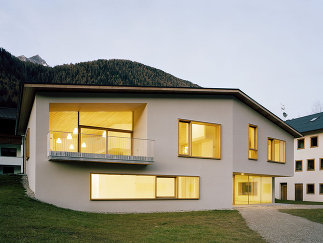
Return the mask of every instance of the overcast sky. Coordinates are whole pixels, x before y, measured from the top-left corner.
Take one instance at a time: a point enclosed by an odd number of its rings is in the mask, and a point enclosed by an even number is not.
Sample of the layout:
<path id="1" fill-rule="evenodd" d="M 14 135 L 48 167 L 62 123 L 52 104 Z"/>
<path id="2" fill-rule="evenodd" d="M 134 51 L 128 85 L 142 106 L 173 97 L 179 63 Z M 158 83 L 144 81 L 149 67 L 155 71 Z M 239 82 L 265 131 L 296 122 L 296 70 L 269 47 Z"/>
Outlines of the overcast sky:
<path id="1" fill-rule="evenodd" d="M 281 117 L 281 104 L 285 105 L 289 119 L 310 114 L 314 104 L 320 103 L 323 109 L 323 0 L 243 0 L 183 1 L 167 0 L 153 1 L 93 0 L 89 1 L 75 0 L 32 1 L 0 0 L 0 46 L 15 55 L 24 55 L 28 57 L 38 54 L 51 66 L 101 59 L 128 59 L 161 69 L 175 76 L 195 83 L 203 87 L 222 88 L 239 88 L 275 114 Z"/>

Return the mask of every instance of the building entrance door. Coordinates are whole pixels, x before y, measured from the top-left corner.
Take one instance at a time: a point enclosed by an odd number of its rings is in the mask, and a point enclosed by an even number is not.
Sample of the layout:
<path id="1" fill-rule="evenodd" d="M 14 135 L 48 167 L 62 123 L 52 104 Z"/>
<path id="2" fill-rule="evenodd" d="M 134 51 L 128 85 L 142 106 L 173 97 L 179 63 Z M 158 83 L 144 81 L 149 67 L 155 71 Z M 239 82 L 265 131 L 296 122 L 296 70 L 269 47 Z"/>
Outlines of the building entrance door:
<path id="1" fill-rule="evenodd" d="M 295 184 L 295 201 L 303 201 L 303 184 Z"/>
<path id="2" fill-rule="evenodd" d="M 287 200 L 287 183 L 281 183 L 281 200 Z"/>

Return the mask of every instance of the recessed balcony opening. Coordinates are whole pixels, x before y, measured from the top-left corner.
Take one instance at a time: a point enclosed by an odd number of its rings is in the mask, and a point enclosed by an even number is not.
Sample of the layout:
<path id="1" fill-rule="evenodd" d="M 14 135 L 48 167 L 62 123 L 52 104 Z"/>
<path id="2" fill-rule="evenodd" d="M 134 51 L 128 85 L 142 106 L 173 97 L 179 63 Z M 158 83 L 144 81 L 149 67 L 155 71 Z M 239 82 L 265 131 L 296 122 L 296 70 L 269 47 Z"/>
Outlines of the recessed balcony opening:
<path id="1" fill-rule="evenodd" d="M 153 140 L 147 139 L 146 114 L 146 104 L 55 104 L 49 105 L 49 122 L 48 145 L 48 152 L 49 160 L 56 161 L 76 161 L 121 163 L 136 164 L 151 164 L 153 161 Z"/>

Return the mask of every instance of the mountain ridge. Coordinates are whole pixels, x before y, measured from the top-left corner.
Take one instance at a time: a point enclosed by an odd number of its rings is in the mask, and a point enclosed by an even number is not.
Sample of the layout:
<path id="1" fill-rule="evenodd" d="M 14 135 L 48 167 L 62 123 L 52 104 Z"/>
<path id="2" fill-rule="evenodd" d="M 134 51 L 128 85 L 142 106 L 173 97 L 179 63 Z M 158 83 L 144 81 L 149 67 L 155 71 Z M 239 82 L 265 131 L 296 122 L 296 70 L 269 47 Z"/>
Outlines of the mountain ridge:
<path id="1" fill-rule="evenodd" d="M 20 60 L 26 62 L 30 62 L 35 64 L 39 64 L 45 66 L 49 66 L 45 60 L 43 59 L 37 54 L 38 55 L 33 56 L 29 58 L 27 58 L 27 57 L 23 55 L 16 57 Z"/>

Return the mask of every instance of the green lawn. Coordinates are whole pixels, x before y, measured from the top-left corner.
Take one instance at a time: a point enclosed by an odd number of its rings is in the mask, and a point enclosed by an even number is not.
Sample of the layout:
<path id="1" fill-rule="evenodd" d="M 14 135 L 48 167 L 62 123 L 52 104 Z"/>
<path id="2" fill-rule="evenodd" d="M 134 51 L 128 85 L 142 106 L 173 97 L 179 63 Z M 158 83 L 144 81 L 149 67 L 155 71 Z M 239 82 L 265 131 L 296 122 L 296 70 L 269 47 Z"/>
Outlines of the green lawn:
<path id="1" fill-rule="evenodd" d="M 282 209 L 278 211 L 280 211 L 284 213 L 286 213 L 301 217 L 303 217 L 309 220 L 323 224 L 323 209 Z"/>
<path id="2" fill-rule="evenodd" d="M 307 201 L 299 201 L 287 200 L 283 200 L 275 199 L 275 202 L 278 203 L 293 204 L 298 204 L 313 205 L 323 205 L 323 202 L 319 202 Z"/>
<path id="3" fill-rule="evenodd" d="M 21 176 L 0 176 L 0 242 L 36 242 L 43 241 L 66 242 L 92 242 L 96 241 L 113 242 L 228 242 L 264 242 L 258 234 L 249 229 L 240 214 L 234 210 L 169 213 L 129 214 L 103 214 L 79 212 L 60 208 L 33 200 L 25 196 L 24 190 L 20 182 Z"/>

